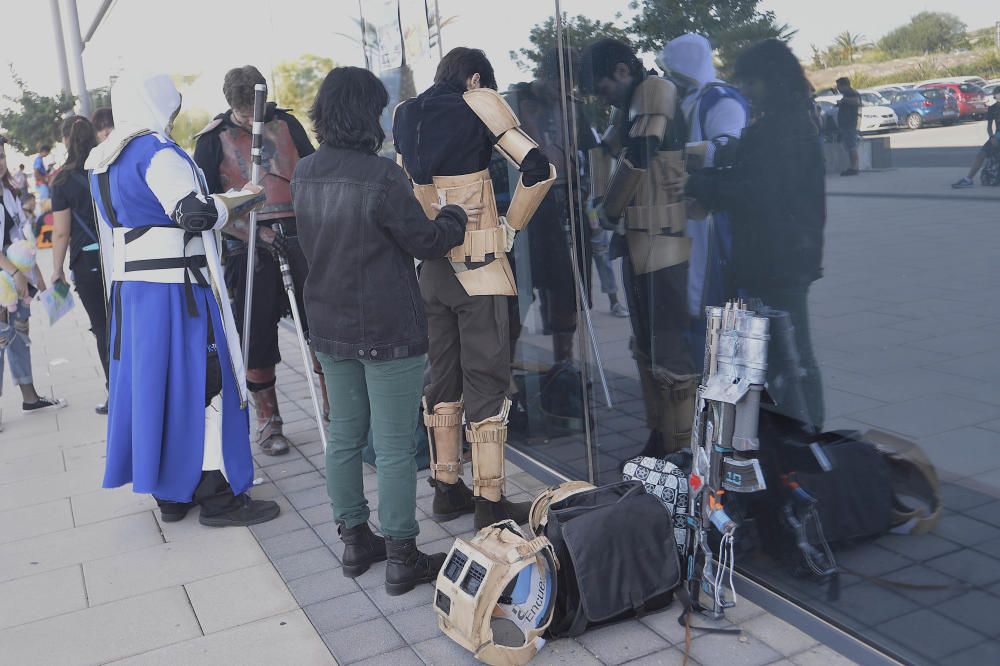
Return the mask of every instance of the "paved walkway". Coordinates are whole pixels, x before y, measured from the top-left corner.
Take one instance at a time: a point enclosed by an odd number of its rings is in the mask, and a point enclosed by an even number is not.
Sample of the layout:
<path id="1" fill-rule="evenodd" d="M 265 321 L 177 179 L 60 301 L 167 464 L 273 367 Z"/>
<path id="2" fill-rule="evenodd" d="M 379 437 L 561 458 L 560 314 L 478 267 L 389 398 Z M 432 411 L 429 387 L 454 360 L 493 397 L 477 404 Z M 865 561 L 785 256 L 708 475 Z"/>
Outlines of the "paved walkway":
<path id="1" fill-rule="evenodd" d="M 149 497 L 133 495 L 129 489 L 100 490 L 104 458 L 105 419 L 92 410 L 103 398 L 103 385 L 94 345 L 81 307 L 52 328 L 38 309 L 32 320 L 33 359 L 38 390 L 70 400 L 69 407 L 56 413 L 22 416 L 19 392 L 8 385 L 0 401 L 5 427 L 0 442 L 0 663 L 19 665 L 239 663 L 243 664 L 450 664 L 475 662 L 436 628 L 429 585 L 401 597 L 389 598 L 382 588 L 384 564 L 353 581 L 340 575 L 340 548 L 325 495 L 322 450 L 311 418 L 293 403 L 307 405 L 307 391 L 301 369 L 283 364 L 279 382 L 293 451 L 282 458 L 258 457 L 258 498 L 275 498 L 283 507 L 282 517 L 254 528 L 209 529 L 199 526 L 194 513 L 181 523 L 162 524 Z M 533 663 L 613 664 L 628 663 L 681 664 L 683 637 L 674 606 L 660 614 L 549 644 Z M 730 617 L 744 629 L 743 637 L 705 636 L 694 639 L 690 663 L 756 665 L 773 663 L 832 664 L 845 660 L 797 630 L 744 600 Z M 423 472 L 418 487 L 419 543 L 429 550 L 447 550 L 455 536 L 472 534 L 471 516 L 440 525 L 429 519 L 431 492 Z M 508 493 L 515 499 L 526 499 L 542 485 L 523 471 L 510 468 Z M 373 509 L 378 505 L 375 475 L 364 478 Z M 294 339 L 286 330 L 282 342 L 286 358 L 295 360 Z"/>

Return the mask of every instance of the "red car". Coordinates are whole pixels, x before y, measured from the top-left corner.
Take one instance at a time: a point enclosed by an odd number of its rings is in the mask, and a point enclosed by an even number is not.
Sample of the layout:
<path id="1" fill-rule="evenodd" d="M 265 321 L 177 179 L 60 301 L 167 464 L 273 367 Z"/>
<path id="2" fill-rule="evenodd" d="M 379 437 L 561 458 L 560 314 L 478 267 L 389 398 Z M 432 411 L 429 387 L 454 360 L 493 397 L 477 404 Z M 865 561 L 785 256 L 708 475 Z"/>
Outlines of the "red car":
<path id="1" fill-rule="evenodd" d="M 918 89 L 943 89 L 950 90 L 957 100 L 959 105 L 960 118 L 964 119 L 983 116 L 987 112 L 988 104 L 986 93 L 980 86 L 970 83 L 931 83 L 918 86 Z"/>

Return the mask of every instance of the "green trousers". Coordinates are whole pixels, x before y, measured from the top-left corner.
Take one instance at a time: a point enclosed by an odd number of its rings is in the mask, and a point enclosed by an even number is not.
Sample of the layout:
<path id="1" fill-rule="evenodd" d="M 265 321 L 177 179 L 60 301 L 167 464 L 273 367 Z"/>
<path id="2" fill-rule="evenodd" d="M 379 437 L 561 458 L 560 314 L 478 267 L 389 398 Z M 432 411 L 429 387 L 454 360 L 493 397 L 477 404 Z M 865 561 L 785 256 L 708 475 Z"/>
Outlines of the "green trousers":
<path id="1" fill-rule="evenodd" d="M 335 522 L 349 528 L 365 523 L 371 514 L 364 494 L 362 452 L 366 445 L 370 428 L 378 462 L 377 473 L 379 492 L 379 524 L 383 535 L 399 539 L 415 537 L 419 531 L 416 515 L 416 472 L 414 432 L 417 424 L 426 356 L 384 361 L 340 359 L 319 352 L 318 357 L 324 372 L 330 406 L 330 420 L 326 458 L 327 489 Z"/>

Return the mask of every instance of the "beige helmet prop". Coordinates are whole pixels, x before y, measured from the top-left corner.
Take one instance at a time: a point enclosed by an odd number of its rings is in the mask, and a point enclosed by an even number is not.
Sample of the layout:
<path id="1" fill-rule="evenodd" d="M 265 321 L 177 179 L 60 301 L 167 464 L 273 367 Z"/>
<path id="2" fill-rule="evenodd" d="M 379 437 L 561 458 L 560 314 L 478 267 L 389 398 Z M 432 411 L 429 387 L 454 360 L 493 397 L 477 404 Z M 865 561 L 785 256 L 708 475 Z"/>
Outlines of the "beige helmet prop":
<path id="1" fill-rule="evenodd" d="M 520 666 L 530 661 L 545 644 L 543 636 L 552 620 L 555 607 L 557 562 L 551 544 L 545 537 L 526 539 L 514 522 L 507 520 L 486 527 L 470 540 L 456 539 L 437 578 L 434 601 L 439 627 L 447 636 L 472 653 L 478 660 L 493 666 Z"/>
<path id="2" fill-rule="evenodd" d="M 585 481 L 566 481 L 558 486 L 551 486 L 538 495 L 530 507 L 528 523 L 530 531 L 536 535 L 543 535 L 546 526 L 548 510 L 551 505 L 573 495 L 594 489 L 593 485 Z"/>

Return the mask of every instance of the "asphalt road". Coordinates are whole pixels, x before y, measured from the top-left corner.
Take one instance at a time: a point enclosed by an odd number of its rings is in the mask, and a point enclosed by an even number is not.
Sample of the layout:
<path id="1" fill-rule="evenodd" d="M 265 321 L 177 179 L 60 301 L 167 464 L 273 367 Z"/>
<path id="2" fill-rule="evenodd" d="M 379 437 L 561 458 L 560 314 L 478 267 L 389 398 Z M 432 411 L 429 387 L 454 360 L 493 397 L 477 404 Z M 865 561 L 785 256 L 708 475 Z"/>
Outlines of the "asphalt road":
<path id="1" fill-rule="evenodd" d="M 947 127 L 931 127 L 918 130 L 902 130 L 880 135 L 890 137 L 893 149 L 892 158 L 894 167 L 945 167 L 968 168 L 973 160 L 976 152 L 987 138 L 985 121 L 973 121 Z"/>

